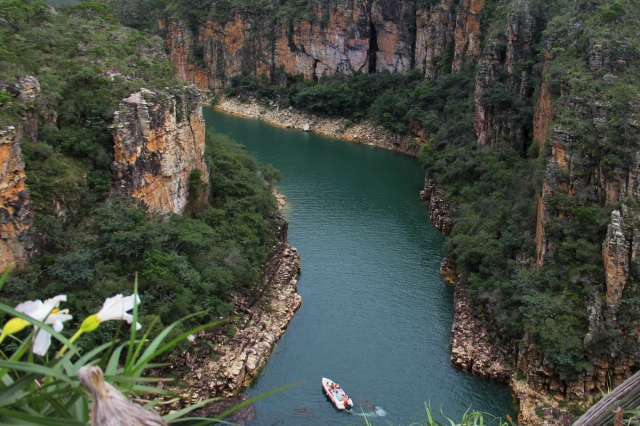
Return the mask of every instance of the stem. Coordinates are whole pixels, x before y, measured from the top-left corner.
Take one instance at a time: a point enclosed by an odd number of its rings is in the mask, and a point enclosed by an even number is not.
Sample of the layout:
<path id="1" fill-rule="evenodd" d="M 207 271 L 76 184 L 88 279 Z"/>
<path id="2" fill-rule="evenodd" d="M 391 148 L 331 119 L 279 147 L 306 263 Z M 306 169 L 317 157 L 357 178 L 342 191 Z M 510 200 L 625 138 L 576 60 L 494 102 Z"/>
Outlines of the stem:
<path id="1" fill-rule="evenodd" d="M 80 328 L 69 340 L 70 343 L 74 343 L 80 336 L 83 332 Z M 56 356 L 56 358 L 60 358 L 65 353 L 68 348 L 65 344 L 60 350 Z"/>

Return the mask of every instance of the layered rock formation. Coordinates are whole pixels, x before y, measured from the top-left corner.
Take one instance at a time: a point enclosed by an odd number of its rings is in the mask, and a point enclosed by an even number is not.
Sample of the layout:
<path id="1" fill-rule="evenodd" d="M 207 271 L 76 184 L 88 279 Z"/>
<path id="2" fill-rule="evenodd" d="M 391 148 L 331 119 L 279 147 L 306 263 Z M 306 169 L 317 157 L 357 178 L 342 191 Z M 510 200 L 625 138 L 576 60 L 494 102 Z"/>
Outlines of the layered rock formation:
<path id="1" fill-rule="evenodd" d="M 362 1 L 340 0 L 330 7 L 315 6 L 313 19 L 301 19 L 294 22 L 267 19 L 259 13 L 236 13 L 229 21 L 219 21 L 212 17 L 216 15 L 215 5 L 210 14 L 211 18 L 194 32 L 184 23 L 173 21 L 160 23 L 168 29 L 167 46 L 172 60 L 177 67 L 181 78 L 194 83 L 203 89 L 219 89 L 228 84 L 230 77 L 240 74 L 257 75 L 264 74 L 275 84 L 287 75 L 300 74 L 311 80 L 326 74 L 350 75 L 357 71 L 372 72 L 385 70 L 403 72 L 414 68 L 422 71 L 429 77 L 437 76 L 440 61 L 447 55 L 452 56 L 451 70 L 458 72 L 468 62 L 475 62 L 481 54 L 479 13 L 484 5 L 484 0 L 466 0 L 456 8 L 451 0 L 442 0 L 426 7 L 416 7 L 415 2 L 399 0 L 366 0 Z"/>
<path id="2" fill-rule="evenodd" d="M 0 274 L 11 264 L 21 266 L 26 262 L 33 248 L 32 233 L 33 214 L 29 199 L 29 192 L 26 186 L 26 176 L 24 170 L 24 162 L 20 147 L 20 141 L 24 138 L 35 142 L 37 138 L 37 116 L 35 105 L 40 93 L 40 85 L 38 80 L 31 76 L 19 76 L 10 89 L 17 102 L 20 117 L 16 124 L 0 130 Z"/>
<path id="3" fill-rule="evenodd" d="M 451 337 L 451 353 L 450 360 L 452 365 L 487 379 L 501 383 L 508 383 L 514 373 L 513 368 L 506 363 L 509 358 L 505 352 L 495 344 L 497 330 L 488 330 L 477 317 L 477 309 L 470 305 L 464 284 L 461 280 L 456 283 L 454 302 L 454 319 Z"/>
<path id="4" fill-rule="evenodd" d="M 0 272 L 4 271 L 12 263 L 21 265 L 26 262 L 30 245 L 29 234 L 32 224 L 32 214 L 29 201 L 29 194 L 25 183 L 24 162 L 22 158 L 18 133 L 15 127 L 10 127 L 4 130 L 0 130 Z"/>
<path id="5" fill-rule="evenodd" d="M 429 214 L 431 221 L 437 229 L 445 234 L 449 234 L 451 232 L 453 224 L 453 218 L 455 215 L 455 209 L 446 199 L 442 191 L 437 186 L 437 182 L 433 179 L 427 176 L 425 178 L 424 189 L 420 193 L 420 200 L 429 202 Z"/>
<path id="6" fill-rule="evenodd" d="M 187 204 L 189 193 L 189 179 L 191 171 L 198 169 L 202 172 L 201 179 L 208 183 L 209 169 L 204 158 L 204 121 L 201 110 L 202 100 L 199 90 L 194 86 L 189 86 L 183 89 L 168 89 L 162 92 L 155 93 L 145 89 L 132 95 L 120 103 L 119 110 L 115 112 L 112 130 L 114 142 L 114 159 L 112 166 L 115 176 L 114 192 L 137 198 L 145 208 L 163 213 L 172 212 L 179 213 L 183 212 Z"/>

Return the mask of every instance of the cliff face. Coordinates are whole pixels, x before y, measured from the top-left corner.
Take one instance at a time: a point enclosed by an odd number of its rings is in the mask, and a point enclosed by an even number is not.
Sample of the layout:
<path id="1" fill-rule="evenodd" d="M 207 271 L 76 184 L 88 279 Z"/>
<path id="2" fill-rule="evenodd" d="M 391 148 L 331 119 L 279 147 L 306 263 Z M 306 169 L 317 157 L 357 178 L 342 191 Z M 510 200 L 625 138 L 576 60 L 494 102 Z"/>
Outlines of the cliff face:
<path id="1" fill-rule="evenodd" d="M 15 127 L 0 131 L 0 272 L 4 271 L 10 263 L 14 263 L 20 265 L 26 262 L 28 251 L 28 234 L 32 224 L 32 216 L 29 201 L 29 193 L 25 184 L 24 162 L 21 153 L 19 139 Z"/>
<path id="2" fill-rule="evenodd" d="M 169 90 L 155 93 L 144 89 L 123 100 L 114 116 L 112 131 L 114 142 L 114 161 L 111 166 L 115 174 L 114 191 L 135 197 L 147 208 L 154 211 L 182 213 L 187 205 L 189 193 L 189 175 L 196 168 L 202 172 L 201 180 L 208 182 L 209 169 L 204 159 L 204 121 L 201 110 L 202 99 L 198 89 L 192 85 L 183 89 Z"/>
<path id="3" fill-rule="evenodd" d="M 507 14 L 503 41 L 490 39 L 485 45 L 476 76 L 476 87 L 474 99 L 475 112 L 474 125 L 479 144 L 488 145 L 497 145 L 501 138 L 508 139 L 510 144 L 518 150 L 523 151 L 526 137 L 525 124 L 514 118 L 514 110 L 533 94 L 529 83 L 530 71 L 521 66 L 532 57 L 533 30 L 534 21 L 527 1 L 518 1 L 511 5 Z M 497 90 L 504 87 L 513 98 L 505 99 Z"/>
<path id="4" fill-rule="evenodd" d="M 272 21 L 258 14 L 236 13 L 231 20 L 222 23 L 211 18 L 194 33 L 185 24 L 175 21 L 160 24 L 167 27 L 167 46 L 172 60 L 178 68 L 181 78 L 196 84 L 203 89 L 219 89 L 228 84 L 230 77 L 242 73 L 254 76 L 264 73 L 272 82 L 277 83 L 284 77 L 283 73 L 291 75 L 301 74 L 308 79 L 314 79 L 326 74 L 350 75 L 357 71 L 372 72 L 385 70 L 403 72 L 414 68 L 423 71 L 428 78 L 437 76 L 436 63 L 448 54 L 453 57 L 451 70 L 457 72 L 468 62 L 476 62 L 480 54 L 480 24 L 477 16 L 484 5 L 484 0 L 465 0 L 460 7 L 454 7 L 452 0 L 443 0 L 427 7 L 416 7 L 414 2 L 391 0 L 369 0 L 359 1 L 339 0 L 329 9 L 317 7 L 314 12 L 316 19 L 304 19 L 293 22 Z"/>
<path id="5" fill-rule="evenodd" d="M 11 88 L 20 109 L 20 119 L 14 125 L 0 131 L 0 274 L 11 264 L 22 265 L 27 261 L 33 246 L 32 241 L 32 230 L 33 214 L 29 198 L 29 192 L 26 186 L 25 166 L 20 147 L 20 141 L 24 138 L 35 141 L 37 137 L 37 115 L 33 106 L 40 93 L 40 84 L 36 78 L 29 76 L 20 76 Z"/>

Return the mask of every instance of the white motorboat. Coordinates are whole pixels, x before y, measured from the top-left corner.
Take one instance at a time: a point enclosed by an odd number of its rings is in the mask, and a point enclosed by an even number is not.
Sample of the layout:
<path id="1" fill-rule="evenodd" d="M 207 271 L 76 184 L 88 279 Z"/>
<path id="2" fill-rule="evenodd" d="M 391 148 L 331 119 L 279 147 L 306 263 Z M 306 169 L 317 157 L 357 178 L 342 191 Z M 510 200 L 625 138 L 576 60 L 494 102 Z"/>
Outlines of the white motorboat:
<path id="1" fill-rule="evenodd" d="M 331 380 L 326 378 L 322 378 L 322 386 L 326 394 L 333 403 L 337 409 L 342 410 L 349 409 L 353 407 L 353 402 L 340 387 L 336 383 Z"/>

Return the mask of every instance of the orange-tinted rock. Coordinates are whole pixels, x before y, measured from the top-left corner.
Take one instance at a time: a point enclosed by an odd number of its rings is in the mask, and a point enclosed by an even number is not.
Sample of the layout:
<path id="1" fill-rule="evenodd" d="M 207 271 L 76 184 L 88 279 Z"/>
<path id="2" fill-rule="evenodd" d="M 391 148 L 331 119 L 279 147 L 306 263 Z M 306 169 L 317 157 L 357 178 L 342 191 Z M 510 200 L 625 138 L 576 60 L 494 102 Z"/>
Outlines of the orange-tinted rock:
<path id="1" fill-rule="evenodd" d="M 413 2 L 398 0 L 367 0 L 355 2 L 342 0 L 330 8 L 318 7 L 313 12 L 318 19 L 295 21 L 272 21 L 258 15 L 238 12 L 226 23 L 210 19 L 195 31 L 180 22 L 159 23 L 168 29 L 167 48 L 181 78 L 196 84 L 203 89 L 220 89 L 228 84 L 230 77 L 241 74 L 256 76 L 263 74 L 273 83 L 283 83 L 284 74 L 302 76 L 307 79 L 317 78 L 326 74 L 350 75 L 357 71 L 372 72 L 385 70 L 403 72 L 415 68 L 425 71 L 428 77 L 436 77 L 433 68 L 433 58 L 445 56 L 447 47 L 452 44 L 455 59 L 452 66 L 454 72 L 461 70 L 465 62 L 476 62 L 480 53 L 480 24 L 477 16 L 484 4 L 484 0 L 466 0 L 459 12 L 452 10 L 451 0 L 444 0 L 428 9 L 417 9 Z"/>
<path id="2" fill-rule="evenodd" d="M 443 0 L 438 4 L 432 5 L 428 10 L 419 8 L 416 12 L 416 36 L 415 59 L 415 68 L 424 70 L 426 77 L 434 79 L 438 77 L 435 67 L 434 60 L 441 58 L 446 54 L 447 45 L 452 41 L 456 23 L 455 14 L 450 9 L 450 0 Z"/>
<path id="3" fill-rule="evenodd" d="M 454 58 L 452 68 L 455 73 L 461 71 L 465 63 L 470 62 L 475 62 L 479 57 L 481 53 L 480 30 L 480 23 L 477 15 L 482 9 L 484 5 L 484 0 L 464 0 L 462 11 L 457 14 L 454 38 L 455 38 L 455 45 Z"/>
<path id="4" fill-rule="evenodd" d="M 443 260 L 440 267 L 440 274 L 443 279 L 447 282 L 451 284 L 455 284 L 458 275 L 456 269 L 456 265 L 454 261 L 450 256 L 446 256 Z"/>
<path id="5" fill-rule="evenodd" d="M 534 106 L 533 137 L 534 142 L 539 142 L 540 152 L 542 152 L 546 144 L 548 135 L 549 125 L 553 117 L 552 96 L 545 79 L 540 83 L 539 97 Z M 548 67 L 548 61 L 552 58 L 547 48 L 545 48 L 545 61 L 542 73 L 544 78 Z"/>
<path id="6" fill-rule="evenodd" d="M 24 162 L 21 153 L 18 133 L 14 127 L 10 127 L 4 130 L 0 130 L 0 272 L 4 271 L 12 263 L 19 265 L 26 263 L 28 252 L 28 238 L 32 223 L 32 217 L 29 199 L 29 193 L 25 184 Z"/>
<path id="7" fill-rule="evenodd" d="M 605 270 L 606 286 L 606 297 L 615 310 L 618 306 L 629 275 L 630 243 L 625 236 L 625 225 L 619 210 L 613 210 L 611 218 L 611 222 L 608 226 L 607 234 L 603 246 L 603 258 Z"/>
<path id="8" fill-rule="evenodd" d="M 114 141 L 114 160 L 112 168 L 116 175 L 114 187 L 116 192 L 132 196 L 140 200 L 146 208 L 164 213 L 171 212 L 182 213 L 187 205 L 190 173 L 197 168 L 202 171 L 202 179 L 208 183 L 209 170 L 204 159 L 204 121 L 201 110 L 202 100 L 199 90 L 193 85 L 185 88 L 156 93 L 144 89 L 123 100 L 115 114 L 112 130 Z"/>

